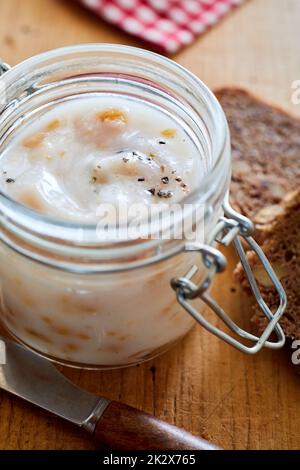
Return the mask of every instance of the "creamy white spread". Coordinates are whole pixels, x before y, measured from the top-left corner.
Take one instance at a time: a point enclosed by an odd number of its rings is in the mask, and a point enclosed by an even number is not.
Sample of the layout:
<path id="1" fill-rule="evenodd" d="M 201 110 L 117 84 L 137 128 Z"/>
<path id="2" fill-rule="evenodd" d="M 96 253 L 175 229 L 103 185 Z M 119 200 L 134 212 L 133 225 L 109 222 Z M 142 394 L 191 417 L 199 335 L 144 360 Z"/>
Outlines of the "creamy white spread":
<path id="1" fill-rule="evenodd" d="M 198 150 L 189 136 L 173 117 L 157 108 L 143 102 L 121 97 L 103 95 L 98 97 L 79 98 L 58 105 L 29 124 L 11 142 L 0 159 L 0 188 L 14 199 L 37 211 L 68 220 L 92 220 L 96 218 L 97 208 L 103 203 L 117 204 L 118 202 L 151 204 L 161 202 L 177 202 L 198 186 L 202 173 Z"/>

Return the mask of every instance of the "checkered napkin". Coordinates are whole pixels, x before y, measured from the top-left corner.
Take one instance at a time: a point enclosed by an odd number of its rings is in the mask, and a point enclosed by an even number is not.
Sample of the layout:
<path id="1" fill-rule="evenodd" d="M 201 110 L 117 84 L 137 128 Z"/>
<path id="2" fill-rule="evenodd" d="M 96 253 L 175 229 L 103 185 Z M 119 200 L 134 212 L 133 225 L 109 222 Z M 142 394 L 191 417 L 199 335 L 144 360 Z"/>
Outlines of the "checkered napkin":
<path id="1" fill-rule="evenodd" d="M 244 2 L 246 0 L 78 0 L 82 3 L 94 11 L 105 20 L 117 26 L 125 31 L 138 37 L 154 45 L 161 50 L 168 53 L 175 53 L 181 48 L 193 42 L 195 38 L 209 27 L 215 24 L 229 11 L 235 6 Z"/>

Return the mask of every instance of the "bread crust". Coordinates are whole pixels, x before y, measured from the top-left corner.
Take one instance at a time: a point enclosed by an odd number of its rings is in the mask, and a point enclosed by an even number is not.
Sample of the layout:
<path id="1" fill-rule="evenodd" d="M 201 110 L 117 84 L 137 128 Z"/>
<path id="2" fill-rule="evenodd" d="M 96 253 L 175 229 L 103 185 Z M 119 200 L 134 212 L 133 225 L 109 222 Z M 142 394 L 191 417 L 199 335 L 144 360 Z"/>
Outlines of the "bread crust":
<path id="1" fill-rule="evenodd" d="M 226 87 L 215 91 L 227 117 L 231 134 L 232 152 L 232 180 L 230 196 L 231 204 L 235 209 L 253 220 L 256 230 L 255 237 L 260 241 L 262 231 L 277 215 L 280 210 L 280 204 L 287 192 L 295 191 L 300 185 L 300 119 L 293 116 L 279 107 L 270 104 L 242 88 Z"/>

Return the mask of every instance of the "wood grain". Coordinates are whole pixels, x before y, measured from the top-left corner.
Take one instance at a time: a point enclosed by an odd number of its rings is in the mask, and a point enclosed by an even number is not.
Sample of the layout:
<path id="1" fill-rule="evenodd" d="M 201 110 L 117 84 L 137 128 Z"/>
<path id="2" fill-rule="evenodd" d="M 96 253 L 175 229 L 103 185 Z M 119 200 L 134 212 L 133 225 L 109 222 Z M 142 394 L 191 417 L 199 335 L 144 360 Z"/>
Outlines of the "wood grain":
<path id="1" fill-rule="evenodd" d="M 201 435 L 227 449 L 298 449 L 300 445 L 300 380 L 290 365 L 290 351 L 273 352 L 265 351 L 254 357 L 243 356 L 196 326 L 191 334 L 175 348 L 155 360 L 135 368 L 102 372 L 89 372 L 77 370 L 65 370 L 66 375 L 86 389 L 129 404 L 185 429 L 197 435 Z M 194 44 L 173 58 L 193 71 L 211 87 L 233 84 L 246 87 L 265 98 L 281 105 L 300 116 L 300 107 L 291 103 L 291 82 L 300 78 L 299 0 L 249 0 Z M 72 1 L 54 0 L 0 0 L 0 56 L 12 64 L 44 50 L 74 43 L 107 42 L 139 45 L 137 41 L 99 20 Z M 1 392 L 0 397 L 0 449 L 93 449 L 90 439 L 72 426 Z M 230 270 L 216 281 L 214 293 L 227 310 L 231 311 L 234 317 L 247 326 L 249 314 L 247 301 L 233 282 Z M 227 252 L 231 260 L 231 269 L 235 263 L 231 252 Z"/>

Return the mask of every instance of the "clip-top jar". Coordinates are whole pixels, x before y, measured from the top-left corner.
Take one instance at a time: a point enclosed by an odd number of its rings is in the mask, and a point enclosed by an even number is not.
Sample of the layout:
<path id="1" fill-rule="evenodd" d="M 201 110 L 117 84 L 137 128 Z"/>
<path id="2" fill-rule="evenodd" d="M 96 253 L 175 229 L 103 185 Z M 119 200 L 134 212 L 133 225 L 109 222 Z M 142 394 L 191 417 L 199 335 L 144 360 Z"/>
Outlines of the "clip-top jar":
<path id="1" fill-rule="evenodd" d="M 251 222 L 233 211 L 227 201 L 231 172 L 230 140 L 225 116 L 215 97 L 197 77 L 167 58 L 136 48 L 104 44 L 69 47 L 48 52 L 29 59 L 11 69 L 3 64 L 0 82 L 0 158 L 27 125 L 42 118 L 45 113 L 64 103 L 86 96 L 96 97 L 106 93 L 134 99 L 153 106 L 176 119 L 177 123 L 193 140 L 205 171 L 200 185 L 180 201 L 179 207 L 189 204 L 203 209 L 196 222 L 203 236 L 201 240 L 188 240 L 183 237 L 163 239 L 153 237 L 110 241 L 100 239 L 96 224 L 74 221 L 67 221 L 37 212 L 21 204 L 2 191 L 0 197 L 1 243 L 0 248 L 1 303 L 1 321 L 10 333 L 20 342 L 52 360 L 79 367 L 100 368 L 122 367 L 141 362 L 163 352 L 185 335 L 197 321 L 211 332 L 244 352 L 254 353 L 264 345 L 273 348 L 281 347 L 284 342 L 284 335 L 278 323 L 286 303 L 285 294 L 275 274 L 261 251 L 250 236 L 252 226 Z M 225 268 L 226 259 L 215 247 L 217 241 L 226 244 L 233 242 L 241 258 L 255 295 L 269 321 L 268 326 L 260 339 L 238 327 L 207 292 L 215 274 Z M 240 237 L 244 237 L 260 257 L 279 294 L 278 312 L 272 313 L 262 300 L 254 279 L 248 267 Z M 204 302 L 209 305 L 222 320 L 238 335 L 251 341 L 253 346 L 247 346 L 207 322 L 202 313 L 204 309 Z M 267 341 L 273 330 L 277 333 L 277 342 Z"/>

